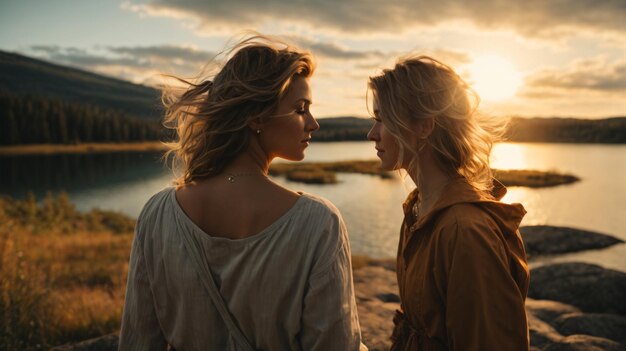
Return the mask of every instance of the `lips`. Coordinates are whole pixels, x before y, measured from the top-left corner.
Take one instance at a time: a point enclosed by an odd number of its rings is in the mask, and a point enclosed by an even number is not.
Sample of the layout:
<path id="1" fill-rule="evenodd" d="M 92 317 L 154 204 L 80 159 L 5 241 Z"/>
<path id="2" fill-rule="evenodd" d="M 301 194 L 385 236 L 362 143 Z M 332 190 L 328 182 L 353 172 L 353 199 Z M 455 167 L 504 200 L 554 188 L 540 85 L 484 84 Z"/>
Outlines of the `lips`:
<path id="1" fill-rule="evenodd" d="M 308 142 L 313 138 L 310 137 L 302 140 L 300 141 L 303 143 Z"/>

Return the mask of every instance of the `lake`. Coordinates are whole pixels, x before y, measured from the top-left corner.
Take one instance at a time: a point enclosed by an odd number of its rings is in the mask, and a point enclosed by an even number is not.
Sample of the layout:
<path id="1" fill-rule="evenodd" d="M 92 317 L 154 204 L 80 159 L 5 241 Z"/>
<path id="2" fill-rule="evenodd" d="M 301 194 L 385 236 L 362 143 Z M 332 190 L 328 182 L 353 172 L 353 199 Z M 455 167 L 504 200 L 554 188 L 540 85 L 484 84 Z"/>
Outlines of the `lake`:
<path id="1" fill-rule="evenodd" d="M 541 189 L 510 187 L 503 201 L 509 203 L 518 202 L 523 204 L 528 212 L 521 225 L 535 225 L 542 224 L 573 227 L 606 233 L 626 240 L 626 145 L 564 144 L 540 143 L 503 143 L 496 145 L 492 158 L 494 168 L 549 170 L 571 173 L 582 180 L 573 184 Z M 171 172 L 159 163 L 159 153 L 104 153 L 96 154 L 0 156 L 0 193 L 23 198 L 30 189 L 40 198 L 47 192 L 65 190 L 79 210 L 88 210 L 95 207 L 118 211 L 136 217 L 149 197 L 171 183 Z M 375 176 L 352 174 L 338 174 L 339 183 L 330 185 L 313 185 L 289 182 L 279 177 L 276 181 L 290 188 L 326 197 L 341 210 L 350 233 L 353 253 L 380 258 L 395 256 L 400 225 L 402 218 L 401 204 L 413 185 L 408 178 L 381 179 Z M 309 162 L 366 159 L 375 159 L 373 144 L 369 142 L 336 142 L 332 143 L 312 143 L 304 160 Z M 626 271 L 626 243 L 608 249 L 542 258 L 532 264 L 536 265 L 551 262 L 576 260 L 600 264 L 607 267 Z"/>

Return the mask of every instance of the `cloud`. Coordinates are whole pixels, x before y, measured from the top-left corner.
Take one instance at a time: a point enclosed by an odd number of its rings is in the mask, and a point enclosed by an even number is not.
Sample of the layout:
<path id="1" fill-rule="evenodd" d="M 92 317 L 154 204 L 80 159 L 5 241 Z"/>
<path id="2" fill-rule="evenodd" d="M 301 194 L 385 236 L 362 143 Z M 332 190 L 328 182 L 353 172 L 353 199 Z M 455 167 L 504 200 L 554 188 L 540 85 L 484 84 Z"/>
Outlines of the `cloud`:
<path id="1" fill-rule="evenodd" d="M 165 73 L 188 77 L 194 76 L 209 62 L 213 59 L 216 53 L 199 49 L 191 46 L 162 45 L 158 46 L 109 46 L 90 51 L 83 49 L 71 47 L 62 47 L 54 45 L 36 45 L 29 48 L 38 57 L 62 64 L 68 65 L 112 76 L 143 83 L 153 81 L 155 76 L 161 73 Z"/>
<path id="2" fill-rule="evenodd" d="M 600 93 L 604 94 L 611 93 L 620 93 L 622 94 L 626 92 L 626 58 L 610 62 L 605 57 L 592 58 L 594 59 L 577 60 L 564 69 L 545 69 L 533 74 L 526 79 L 526 86 L 522 94 L 527 97 L 537 97 L 541 96 L 547 92 L 551 92 L 553 97 L 556 92 L 560 92 L 564 95 L 570 92 L 579 92 L 583 91 Z"/>
<path id="3" fill-rule="evenodd" d="M 36 45 L 29 48 L 36 53 L 43 54 L 45 58 L 56 62 L 84 68 L 89 68 L 97 66 L 117 66 L 140 67 L 149 67 L 149 62 L 140 58 L 120 57 L 109 57 L 96 55 L 88 53 L 86 50 L 74 48 L 63 48 L 58 46 L 54 46 Z"/>
<path id="4" fill-rule="evenodd" d="M 368 50 L 362 51 L 349 49 L 345 47 L 335 43 L 318 41 L 300 36 L 285 36 L 285 39 L 294 43 L 300 48 L 310 50 L 317 56 L 341 60 L 368 60 L 373 58 L 375 59 L 388 57 L 391 53 L 385 53 L 378 50 Z"/>
<path id="5" fill-rule="evenodd" d="M 213 59 L 216 53 L 209 51 L 200 50 L 196 48 L 187 46 L 161 45 L 159 46 L 133 47 L 108 47 L 108 50 L 114 53 L 137 58 L 141 58 L 155 60 L 183 60 L 187 61 L 205 63 Z"/>
<path id="6" fill-rule="evenodd" d="M 178 18 L 194 19 L 199 29 L 209 32 L 227 28 L 245 28 L 274 25 L 278 22 L 292 25 L 350 33 L 398 33 L 415 27 L 430 26 L 453 22 L 468 22 L 482 29 L 509 29 L 528 37 L 552 38 L 587 30 L 598 32 L 608 31 L 623 34 L 626 30 L 626 0 L 539 0 L 517 1 L 495 0 L 458 1 L 452 0 L 424 0 L 420 1 L 394 0 L 383 2 L 367 0 L 310 0 L 306 1 L 276 0 L 259 1 L 253 0 L 233 1 L 211 0 L 147 0 L 141 4 L 126 3 L 121 7 L 148 16 L 164 16 Z"/>

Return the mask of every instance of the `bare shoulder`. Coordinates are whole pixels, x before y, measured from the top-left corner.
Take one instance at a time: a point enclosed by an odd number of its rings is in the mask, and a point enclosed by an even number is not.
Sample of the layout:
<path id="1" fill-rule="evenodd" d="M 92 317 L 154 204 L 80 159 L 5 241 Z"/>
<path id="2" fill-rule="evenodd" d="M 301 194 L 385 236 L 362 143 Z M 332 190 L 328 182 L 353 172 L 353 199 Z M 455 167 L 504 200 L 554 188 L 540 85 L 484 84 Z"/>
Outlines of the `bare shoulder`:
<path id="1" fill-rule="evenodd" d="M 204 205 L 204 201 L 203 201 L 206 197 L 206 187 L 204 187 L 200 184 L 188 184 L 176 189 L 175 190 L 175 197 L 179 205 L 188 216 L 192 218 L 200 217 L 200 212 Z"/>
<path id="2" fill-rule="evenodd" d="M 307 212 L 312 215 L 325 215 L 341 217 L 340 213 L 336 206 L 329 200 L 320 196 L 300 191 L 295 191 L 284 187 L 276 183 L 272 182 L 270 187 L 264 192 L 262 197 L 266 199 L 270 199 L 274 202 L 283 202 L 289 204 L 294 204 L 299 198 L 303 197 L 305 202 L 309 205 L 305 207 Z"/>

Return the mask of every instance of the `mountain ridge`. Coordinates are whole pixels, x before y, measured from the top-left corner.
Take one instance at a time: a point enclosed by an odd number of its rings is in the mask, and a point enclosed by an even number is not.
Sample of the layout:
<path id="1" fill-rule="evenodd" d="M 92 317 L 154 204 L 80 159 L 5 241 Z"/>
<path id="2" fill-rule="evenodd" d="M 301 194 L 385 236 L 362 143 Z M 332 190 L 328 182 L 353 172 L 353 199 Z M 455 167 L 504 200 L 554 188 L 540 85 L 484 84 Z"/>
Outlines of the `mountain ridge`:
<path id="1" fill-rule="evenodd" d="M 42 143 L 63 143 L 140 141 L 153 140 L 169 134 L 158 130 L 163 113 L 159 90 L 143 85 L 19 54 L 0 50 L 0 121 L 6 128 L 0 132 L 0 144 L 11 145 Z M 529 142 L 611 143 L 626 143 L 626 117 L 613 117 L 601 119 L 585 119 L 569 117 L 543 117 L 537 118 L 511 117 L 507 138 L 512 141 Z M 367 133 L 372 124 L 371 119 L 351 116 L 317 118 L 322 128 L 315 133 L 319 141 L 366 140 Z M 52 128 L 52 134 L 46 130 Z"/>
<path id="2" fill-rule="evenodd" d="M 161 118 L 160 92 L 153 88 L 119 79 L 76 68 L 61 65 L 19 54 L 0 50 L 0 89 L 15 96 L 33 96 L 112 108 L 140 118 L 157 120 Z"/>

